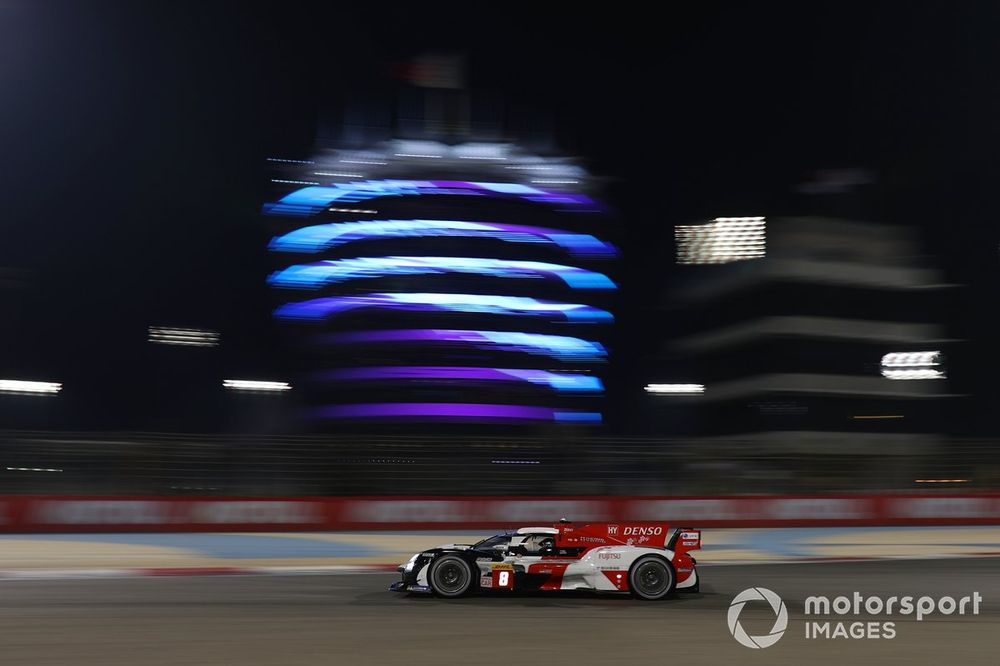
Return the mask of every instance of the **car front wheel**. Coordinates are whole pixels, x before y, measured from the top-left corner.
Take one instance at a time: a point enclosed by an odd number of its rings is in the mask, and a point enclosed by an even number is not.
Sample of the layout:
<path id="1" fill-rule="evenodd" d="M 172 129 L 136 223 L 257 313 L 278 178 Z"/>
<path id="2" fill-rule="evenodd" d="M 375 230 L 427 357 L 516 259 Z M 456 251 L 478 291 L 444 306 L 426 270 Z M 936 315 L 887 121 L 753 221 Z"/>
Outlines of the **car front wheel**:
<path id="1" fill-rule="evenodd" d="M 661 558 L 654 556 L 644 556 L 635 562 L 629 572 L 629 587 L 633 596 L 645 600 L 656 600 L 666 597 L 673 589 L 675 582 L 674 572 L 672 566 Z"/>
<path id="2" fill-rule="evenodd" d="M 472 588 L 474 580 L 470 565 L 458 556 L 449 555 L 438 558 L 432 565 L 429 574 L 429 581 L 434 592 L 441 597 L 452 598 L 461 596 L 466 593 Z"/>

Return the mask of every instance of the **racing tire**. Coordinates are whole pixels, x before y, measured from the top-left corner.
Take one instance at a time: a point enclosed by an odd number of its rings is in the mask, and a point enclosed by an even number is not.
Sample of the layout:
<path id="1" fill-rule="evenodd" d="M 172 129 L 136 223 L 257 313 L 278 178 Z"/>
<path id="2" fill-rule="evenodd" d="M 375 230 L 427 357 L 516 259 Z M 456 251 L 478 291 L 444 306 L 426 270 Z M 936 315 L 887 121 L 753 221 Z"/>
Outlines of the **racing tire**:
<path id="1" fill-rule="evenodd" d="M 669 595 L 673 590 L 676 583 L 676 576 L 672 565 L 663 559 L 654 555 L 648 555 L 640 558 L 633 564 L 629 571 L 628 577 L 630 593 L 635 597 L 644 600 L 659 600 Z"/>
<path id="2" fill-rule="evenodd" d="M 428 577 L 428 581 L 432 590 L 436 595 L 447 598 L 454 598 L 462 596 L 474 588 L 475 582 L 471 566 L 458 556 L 446 555 L 435 560 L 431 565 Z"/>

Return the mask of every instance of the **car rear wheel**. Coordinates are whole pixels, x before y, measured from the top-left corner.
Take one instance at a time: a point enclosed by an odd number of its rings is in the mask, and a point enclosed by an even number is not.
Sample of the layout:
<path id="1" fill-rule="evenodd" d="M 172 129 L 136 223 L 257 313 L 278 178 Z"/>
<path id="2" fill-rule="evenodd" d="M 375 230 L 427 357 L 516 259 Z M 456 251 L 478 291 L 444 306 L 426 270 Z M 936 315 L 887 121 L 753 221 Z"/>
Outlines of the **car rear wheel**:
<path id="1" fill-rule="evenodd" d="M 666 561 L 658 557 L 650 555 L 642 557 L 634 563 L 629 572 L 629 587 L 633 596 L 645 600 L 656 600 L 666 597 L 672 590 L 675 584 L 675 577 L 673 567 Z"/>
<path id="2" fill-rule="evenodd" d="M 450 598 L 458 597 L 466 593 L 472 588 L 474 580 L 470 565 L 458 556 L 448 555 L 435 560 L 431 567 L 429 574 L 429 580 L 432 590 L 439 596 Z"/>

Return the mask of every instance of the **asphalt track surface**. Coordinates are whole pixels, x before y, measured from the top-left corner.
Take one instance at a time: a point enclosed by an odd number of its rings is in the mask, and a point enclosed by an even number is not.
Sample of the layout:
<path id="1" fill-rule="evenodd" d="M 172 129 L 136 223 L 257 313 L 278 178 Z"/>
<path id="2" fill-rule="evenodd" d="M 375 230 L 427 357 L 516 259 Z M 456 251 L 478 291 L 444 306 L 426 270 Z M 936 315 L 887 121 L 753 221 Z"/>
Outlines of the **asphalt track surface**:
<path id="1" fill-rule="evenodd" d="M 58 580 L 10 580 L 0 582 L 0 665 L 241 665 L 467 664 L 471 665 L 626 664 L 851 664 L 1000 664 L 1000 558 L 781 564 L 703 567 L 702 592 L 650 603 L 623 597 L 566 593 L 465 598 L 453 601 L 388 593 L 385 587 L 397 577 L 387 574 L 268 576 L 203 576 Z M 933 615 L 918 623 L 912 616 L 880 617 L 896 621 L 895 639 L 804 639 L 803 600 L 810 595 L 851 595 L 856 590 L 865 595 L 963 596 L 978 591 L 985 598 L 979 615 Z M 739 646 L 728 632 L 726 616 L 731 600 L 741 589 L 763 586 L 783 596 L 791 618 L 785 635 L 771 648 L 755 650 Z M 775 618 L 768 605 L 754 601 L 739 618 L 750 634 L 767 633 Z M 837 620 L 872 620 L 848 615 Z"/>

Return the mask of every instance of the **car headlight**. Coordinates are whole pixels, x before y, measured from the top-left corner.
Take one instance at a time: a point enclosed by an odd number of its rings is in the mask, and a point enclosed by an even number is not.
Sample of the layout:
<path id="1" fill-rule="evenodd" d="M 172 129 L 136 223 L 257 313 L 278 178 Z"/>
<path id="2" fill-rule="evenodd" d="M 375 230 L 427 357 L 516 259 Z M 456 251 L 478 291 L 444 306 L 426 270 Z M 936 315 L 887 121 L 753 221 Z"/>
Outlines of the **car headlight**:
<path id="1" fill-rule="evenodd" d="M 414 554 L 410 559 L 404 566 L 404 572 L 411 572 L 414 567 L 417 560 L 420 554 Z"/>

